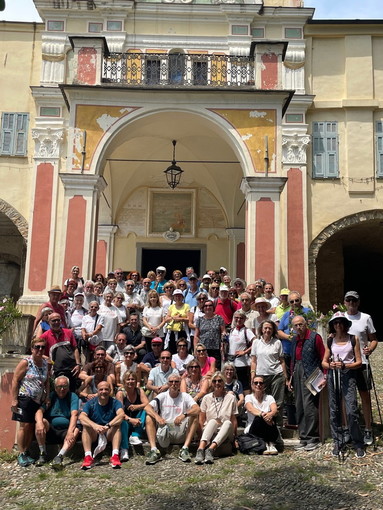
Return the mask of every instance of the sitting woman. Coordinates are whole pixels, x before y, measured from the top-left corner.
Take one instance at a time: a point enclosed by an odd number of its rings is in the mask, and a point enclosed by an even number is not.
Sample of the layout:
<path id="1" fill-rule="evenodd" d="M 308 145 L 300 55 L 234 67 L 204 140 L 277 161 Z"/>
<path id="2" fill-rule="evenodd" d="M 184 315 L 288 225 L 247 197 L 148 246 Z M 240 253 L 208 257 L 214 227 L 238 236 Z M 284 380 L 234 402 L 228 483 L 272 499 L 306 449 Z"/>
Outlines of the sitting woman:
<path id="1" fill-rule="evenodd" d="M 190 361 L 194 360 L 194 356 L 188 353 L 187 349 L 188 347 L 187 341 L 183 337 L 177 341 L 177 353 L 172 355 L 172 367 L 177 369 L 180 375 L 183 376 L 186 372 L 187 365 Z"/>
<path id="2" fill-rule="evenodd" d="M 195 349 L 195 357 L 201 369 L 201 375 L 209 379 L 210 379 L 216 370 L 216 358 L 207 356 L 207 350 L 204 344 L 198 343 Z"/>
<path id="3" fill-rule="evenodd" d="M 236 396 L 237 400 L 239 410 L 244 404 L 245 399 L 244 394 L 242 383 L 238 380 L 235 365 L 231 362 L 226 362 L 224 365 L 223 370 L 226 380 L 225 387 L 226 391 L 231 392 Z"/>
<path id="4" fill-rule="evenodd" d="M 136 373 L 138 369 L 138 364 L 134 361 L 136 358 L 136 351 L 132 345 L 128 345 L 123 349 L 124 357 L 124 361 L 115 365 L 115 369 L 116 383 L 117 387 L 123 387 L 123 381 L 124 377 L 127 372 L 132 373 Z M 141 377 L 138 377 L 139 382 Z"/>
<path id="5" fill-rule="evenodd" d="M 237 420 L 236 415 L 238 414 L 237 399 L 232 393 L 226 391 L 225 386 L 225 376 L 220 372 L 215 372 L 212 377 L 213 392 L 208 394 L 203 397 L 200 408 L 199 421 L 202 431 L 202 435 L 196 455 L 195 464 L 212 464 L 214 461 L 214 455 L 219 447 L 225 442 L 229 443 L 231 449 L 237 428 Z M 222 454 L 222 448 L 220 453 Z"/>
<path id="6" fill-rule="evenodd" d="M 140 437 L 143 433 L 145 423 L 146 413 L 144 409 L 149 403 L 148 399 L 145 393 L 141 388 L 137 388 L 137 374 L 134 372 L 126 371 L 123 378 L 123 387 L 117 393 L 116 398 L 122 403 L 125 414 L 125 418 L 121 425 L 121 443 L 120 460 L 125 461 L 129 459 L 128 452 L 129 445 L 138 445 L 142 444 Z"/>
<path id="7" fill-rule="evenodd" d="M 125 298 L 123 292 L 116 292 L 116 293 L 113 300 L 113 304 L 118 310 L 120 314 L 122 321 L 120 325 L 121 330 L 125 326 L 130 323 L 129 322 L 130 316 L 129 310 L 123 305 L 123 302 Z"/>
<path id="8" fill-rule="evenodd" d="M 262 376 L 255 375 L 252 381 L 252 394 L 246 395 L 245 400 L 245 406 L 248 417 L 247 425 L 245 429 L 245 433 L 249 433 L 257 437 L 261 438 L 266 442 L 267 448 L 263 454 L 277 455 L 278 451 L 275 445 L 280 439 L 279 431 L 276 425 L 275 420 L 278 410 L 275 400 L 272 396 L 265 393 L 264 386 L 264 381 Z"/>
<path id="9" fill-rule="evenodd" d="M 199 405 L 204 396 L 208 393 L 210 384 L 208 379 L 202 376 L 201 372 L 201 368 L 196 359 L 193 358 L 187 365 L 187 369 L 186 376 L 182 378 L 180 388 L 181 392 L 189 393 L 194 400 Z"/>
<path id="10" fill-rule="evenodd" d="M 336 312 L 329 321 L 329 333 L 334 336 L 329 339 L 325 348 L 325 352 L 322 363 L 322 367 L 329 370 L 327 381 L 328 382 L 330 417 L 330 428 L 333 441 L 333 457 L 341 454 L 345 446 L 344 433 L 342 426 L 342 410 L 344 406 L 350 434 L 358 458 L 363 458 L 365 455 L 363 435 L 360 428 L 358 420 L 356 393 L 356 371 L 362 364 L 360 349 L 359 338 L 348 333 L 352 323 L 342 312 Z"/>
<path id="11" fill-rule="evenodd" d="M 78 391 L 79 398 L 84 402 L 88 401 L 97 396 L 97 386 L 100 382 L 104 381 L 108 381 L 107 370 L 107 362 L 104 360 L 97 360 L 92 363 L 92 372 L 94 372 L 94 375 L 87 376 Z"/>
<path id="12" fill-rule="evenodd" d="M 49 330 L 50 328 L 49 322 L 48 322 L 50 313 L 53 313 L 53 309 L 49 307 L 44 307 L 41 311 L 41 319 L 37 326 L 35 331 L 33 335 L 33 338 L 40 338 L 42 334 Z"/>

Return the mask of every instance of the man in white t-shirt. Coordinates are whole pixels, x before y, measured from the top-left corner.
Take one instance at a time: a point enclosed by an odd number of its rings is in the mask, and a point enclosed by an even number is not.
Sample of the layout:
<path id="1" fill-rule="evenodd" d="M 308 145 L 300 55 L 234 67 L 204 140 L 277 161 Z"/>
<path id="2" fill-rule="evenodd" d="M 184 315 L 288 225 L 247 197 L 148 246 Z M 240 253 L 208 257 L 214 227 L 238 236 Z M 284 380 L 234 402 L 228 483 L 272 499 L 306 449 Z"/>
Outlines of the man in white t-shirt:
<path id="1" fill-rule="evenodd" d="M 185 462 L 190 462 L 189 446 L 192 440 L 197 427 L 200 408 L 189 394 L 180 391 L 181 377 L 173 373 L 168 380 L 169 390 L 163 393 L 161 393 L 146 406 L 145 410 L 147 414 L 146 419 L 146 432 L 151 449 L 146 456 L 146 464 L 154 464 L 161 459 L 161 454 L 156 445 L 156 439 L 161 447 L 165 448 L 172 444 L 183 444 L 179 454 L 179 459 Z"/>
<path id="2" fill-rule="evenodd" d="M 359 311 L 360 297 L 356 291 L 349 291 L 345 293 L 344 303 L 347 309 L 345 315 L 352 323 L 348 333 L 357 336 L 360 342 L 361 355 L 362 359 L 362 366 L 355 371 L 357 385 L 362 403 L 362 407 L 365 424 L 364 442 L 367 446 L 373 444 L 371 416 L 372 416 L 371 405 L 370 391 L 372 387 L 371 380 L 371 373 L 369 363 L 369 357 L 377 347 L 377 342 L 376 333 L 371 316 L 365 313 Z"/>

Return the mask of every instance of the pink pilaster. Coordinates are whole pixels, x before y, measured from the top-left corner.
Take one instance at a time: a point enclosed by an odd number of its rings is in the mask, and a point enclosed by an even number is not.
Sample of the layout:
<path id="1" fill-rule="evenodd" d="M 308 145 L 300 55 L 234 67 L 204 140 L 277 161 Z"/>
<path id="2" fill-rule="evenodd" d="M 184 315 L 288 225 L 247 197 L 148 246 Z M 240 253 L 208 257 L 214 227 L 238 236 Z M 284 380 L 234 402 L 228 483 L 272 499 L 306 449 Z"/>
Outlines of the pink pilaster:
<path id="1" fill-rule="evenodd" d="M 269 198 L 262 197 L 256 204 L 256 239 L 255 262 L 255 273 L 256 277 L 261 277 L 270 282 L 275 282 L 275 203 Z"/>
<path id="2" fill-rule="evenodd" d="M 85 226 L 86 222 L 86 200 L 81 195 L 77 195 L 69 200 L 66 238 L 64 264 L 63 273 L 63 281 L 68 277 L 72 266 L 77 265 L 81 266 L 83 261 L 84 251 Z M 87 249 L 92 249 L 92 247 L 88 247 Z"/>
<path id="3" fill-rule="evenodd" d="M 288 171 L 287 192 L 287 242 L 288 264 L 288 282 L 289 288 L 305 293 L 305 282 L 304 223 L 303 213 L 304 209 L 303 198 L 303 191 L 302 172 L 297 168 L 292 168 Z"/>

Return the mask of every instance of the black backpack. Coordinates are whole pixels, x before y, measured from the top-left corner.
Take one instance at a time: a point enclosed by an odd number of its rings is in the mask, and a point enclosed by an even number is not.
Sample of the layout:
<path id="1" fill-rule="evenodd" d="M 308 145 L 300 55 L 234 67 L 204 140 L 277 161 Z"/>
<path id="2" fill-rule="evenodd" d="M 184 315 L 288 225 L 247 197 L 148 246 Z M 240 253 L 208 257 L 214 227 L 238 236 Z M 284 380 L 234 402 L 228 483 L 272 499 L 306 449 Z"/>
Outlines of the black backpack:
<path id="1" fill-rule="evenodd" d="M 250 455 L 257 455 L 255 454 L 261 455 L 266 449 L 266 444 L 263 439 L 248 433 L 240 435 L 237 439 L 239 447 L 239 451 L 243 454 Z"/>

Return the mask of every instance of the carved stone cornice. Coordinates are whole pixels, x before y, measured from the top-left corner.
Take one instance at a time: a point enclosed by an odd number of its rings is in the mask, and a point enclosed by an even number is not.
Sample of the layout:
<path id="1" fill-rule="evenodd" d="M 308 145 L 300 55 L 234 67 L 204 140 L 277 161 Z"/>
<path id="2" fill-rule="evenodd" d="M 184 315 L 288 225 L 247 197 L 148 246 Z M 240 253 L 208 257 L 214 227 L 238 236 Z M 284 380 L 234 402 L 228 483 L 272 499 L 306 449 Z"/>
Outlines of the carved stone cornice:
<path id="1" fill-rule="evenodd" d="M 284 66 L 288 68 L 293 70 L 298 69 L 304 67 L 305 63 L 305 42 L 296 41 L 298 42 L 289 42 L 284 61 Z"/>
<path id="2" fill-rule="evenodd" d="M 58 159 L 60 156 L 60 151 L 63 139 L 64 139 L 64 128 L 54 128 L 48 127 L 46 128 L 36 128 L 32 129 L 32 137 L 35 141 L 35 158 L 50 159 Z"/>
<path id="3" fill-rule="evenodd" d="M 303 134 L 295 132 L 296 133 L 284 133 L 282 137 L 282 162 L 285 164 L 306 164 L 307 160 L 307 148 L 311 140 L 308 134 Z"/>

